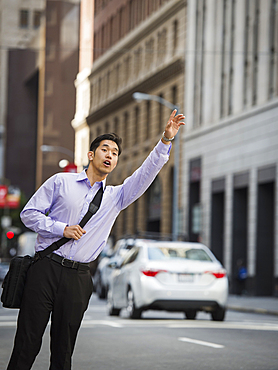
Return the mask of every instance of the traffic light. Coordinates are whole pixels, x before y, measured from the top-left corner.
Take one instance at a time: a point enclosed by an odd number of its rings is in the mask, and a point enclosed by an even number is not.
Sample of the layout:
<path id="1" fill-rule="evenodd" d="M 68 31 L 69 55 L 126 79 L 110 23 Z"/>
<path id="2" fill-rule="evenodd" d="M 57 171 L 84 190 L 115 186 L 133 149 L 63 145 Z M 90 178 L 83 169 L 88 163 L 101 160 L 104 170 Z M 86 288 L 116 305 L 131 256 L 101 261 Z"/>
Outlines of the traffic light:
<path id="1" fill-rule="evenodd" d="M 13 231 L 8 231 L 7 230 L 6 235 L 9 240 L 13 239 L 15 235 Z"/>

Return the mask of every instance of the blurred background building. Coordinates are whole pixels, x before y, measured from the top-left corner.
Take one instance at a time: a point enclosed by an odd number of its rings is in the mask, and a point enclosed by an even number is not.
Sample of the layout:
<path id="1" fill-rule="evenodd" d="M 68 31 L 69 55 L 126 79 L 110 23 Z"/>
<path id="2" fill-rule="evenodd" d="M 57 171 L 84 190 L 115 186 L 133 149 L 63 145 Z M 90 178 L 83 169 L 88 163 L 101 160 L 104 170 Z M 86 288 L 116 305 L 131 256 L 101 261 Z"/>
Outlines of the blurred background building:
<path id="1" fill-rule="evenodd" d="M 79 167 L 87 164 L 86 153 L 93 138 L 105 132 L 115 132 L 123 138 L 123 151 L 116 169 L 108 178 L 108 183 L 119 184 L 136 170 L 161 137 L 164 127 L 172 110 L 157 102 L 149 101 L 136 102 L 132 97 L 133 92 L 141 92 L 161 97 L 183 109 L 186 29 L 186 2 L 182 0 L 161 1 L 137 0 L 131 1 L 127 0 L 95 1 L 93 10 L 91 1 L 87 0 L 81 2 L 81 50 L 88 35 L 85 30 L 93 30 L 94 38 L 86 47 L 94 51 L 82 56 L 90 61 L 79 64 L 81 69 L 76 79 L 77 93 L 77 108 L 73 125 L 76 131 L 76 160 Z M 151 232 L 166 234 L 172 234 L 172 208 L 174 155 L 172 155 L 168 164 L 161 172 L 146 194 L 120 214 L 113 229 L 112 234 L 115 239 L 127 234 Z"/>
<path id="2" fill-rule="evenodd" d="M 187 129 L 183 139 L 184 148 L 183 167 L 183 207 L 186 231 L 190 240 L 201 240 L 210 247 L 220 261 L 224 263 L 230 274 L 232 291 L 235 292 L 239 266 L 247 267 L 248 275 L 246 290 L 250 293 L 260 295 L 278 294 L 278 201 L 277 197 L 278 123 L 278 65 L 277 61 L 278 41 L 277 35 L 278 17 L 277 1 L 269 0 L 221 1 L 187 0 L 188 17 L 186 59 L 186 75 L 185 112 L 187 119 Z"/>
<path id="3" fill-rule="evenodd" d="M 79 51 L 79 16 L 80 0 L 16 0 L 12 1 L 0 0 L 0 165 L 0 214 L 4 221 L 0 224 L 2 239 L 0 254 L 6 256 L 8 243 L 5 230 L 15 227 L 15 234 L 19 234 L 23 227 L 19 219 L 19 212 L 26 201 L 47 178 L 57 172 L 62 170 L 59 166 L 60 160 L 64 159 L 73 164 L 74 160 L 74 130 L 71 123 L 75 110 L 75 93 L 74 80 L 78 71 Z M 66 168 L 69 170 L 76 170 L 73 165 Z"/>

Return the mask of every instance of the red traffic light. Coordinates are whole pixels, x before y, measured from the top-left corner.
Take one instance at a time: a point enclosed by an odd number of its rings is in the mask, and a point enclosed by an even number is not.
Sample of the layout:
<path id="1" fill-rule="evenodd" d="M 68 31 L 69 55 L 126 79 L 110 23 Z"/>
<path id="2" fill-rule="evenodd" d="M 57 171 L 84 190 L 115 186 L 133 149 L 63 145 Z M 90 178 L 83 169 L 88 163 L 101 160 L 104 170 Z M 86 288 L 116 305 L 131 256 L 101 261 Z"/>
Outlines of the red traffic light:
<path id="1" fill-rule="evenodd" d="M 13 231 L 8 231 L 6 234 L 6 235 L 8 239 L 12 239 L 14 236 L 15 235 Z"/>

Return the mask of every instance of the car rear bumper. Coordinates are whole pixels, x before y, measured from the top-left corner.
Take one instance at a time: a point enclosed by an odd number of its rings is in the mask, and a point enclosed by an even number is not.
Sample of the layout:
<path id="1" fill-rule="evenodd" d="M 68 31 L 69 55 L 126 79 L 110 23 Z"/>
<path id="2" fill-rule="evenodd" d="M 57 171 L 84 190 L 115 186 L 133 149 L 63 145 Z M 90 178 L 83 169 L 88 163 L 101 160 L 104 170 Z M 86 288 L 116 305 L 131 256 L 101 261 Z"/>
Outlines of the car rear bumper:
<path id="1" fill-rule="evenodd" d="M 226 307 L 228 296 L 228 281 L 226 278 L 217 280 L 209 286 L 200 288 L 196 287 L 166 287 L 161 284 L 152 278 L 143 278 L 141 281 L 141 289 L 138 290 L 134 289 L 136 303 L 137 307 L 168 310 L 179 311 L 186 309 L 209 310 L 218 307 Z"/>
<path id="2" fill-rule="evenodd" d="M 212 311 L 217 308 L 220 307 L 218 303 L 219 302 L 207 300 L 209 301 L 187 300 L 157 300 L 147 307 L 147 309 L 160 310 L 173 311 L 171 312 L 184 311 L 190 309 L 192 309 L 200 311 Z"/>

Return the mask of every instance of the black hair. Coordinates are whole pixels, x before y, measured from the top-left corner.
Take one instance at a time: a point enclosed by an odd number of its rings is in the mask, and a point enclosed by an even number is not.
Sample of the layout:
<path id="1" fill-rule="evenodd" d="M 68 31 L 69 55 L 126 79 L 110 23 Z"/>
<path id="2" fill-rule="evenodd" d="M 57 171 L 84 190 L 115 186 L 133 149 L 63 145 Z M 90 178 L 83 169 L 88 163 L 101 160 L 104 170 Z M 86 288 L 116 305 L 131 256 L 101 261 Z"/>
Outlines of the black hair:
<path id="1" fill-rule="evenodd" d="M 119 150 L 118 155 L 120 155 L 122 150 L 121 146 L 122 140 L 117 134 L 113 133 L 108 133 L 99 136 L 95 139 L 93 141 L 90 146 L 90 151 L 93 151 L 95 154 L 95 152 L 101 141 L 106 140 L 110 140 L 116 143 L 118 147 Z"/>

